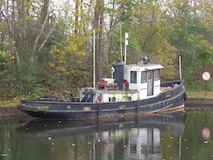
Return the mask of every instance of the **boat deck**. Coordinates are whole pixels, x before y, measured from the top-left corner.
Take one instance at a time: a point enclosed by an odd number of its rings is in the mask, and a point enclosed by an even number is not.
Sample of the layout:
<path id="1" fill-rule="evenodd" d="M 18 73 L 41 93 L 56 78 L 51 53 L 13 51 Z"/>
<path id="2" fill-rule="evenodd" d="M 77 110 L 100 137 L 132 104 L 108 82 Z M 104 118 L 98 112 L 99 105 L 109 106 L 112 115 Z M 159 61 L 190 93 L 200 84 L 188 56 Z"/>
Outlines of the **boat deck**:
<path id="1" fill-rule="evenodd" d="M 108 93 L 127 93 L 125 92 L 134 93 L 139 91 L 136 90 L 131 90 L 125 91 L 124 89 L 122 90 L 115 90 L 103 89 L 99 89 L 101 90 L 96 90 L 98 91 Z M 163 93 L 164 92 L 168 90 L 171 90 L 173 88 L 169 86 L 165 87 L 160 87 L 160 89 Z"/>
<path id="2" fill-rule="evenodd" d="M 160 90 L 163 92 L 171 89 L 173 88 L 169 86 L 167 87 L 160 87 Z"/>

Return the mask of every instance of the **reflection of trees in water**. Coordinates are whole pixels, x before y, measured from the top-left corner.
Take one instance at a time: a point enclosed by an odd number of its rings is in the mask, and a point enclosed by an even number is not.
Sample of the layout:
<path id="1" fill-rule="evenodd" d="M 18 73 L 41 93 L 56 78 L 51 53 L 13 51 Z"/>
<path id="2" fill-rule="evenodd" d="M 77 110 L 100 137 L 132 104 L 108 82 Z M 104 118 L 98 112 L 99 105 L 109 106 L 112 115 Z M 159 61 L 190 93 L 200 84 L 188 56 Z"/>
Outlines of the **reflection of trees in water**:
<path id="1" fill-rule="evenodd" d="M 4 146 L 0 145 L 0 154 L 5 153 L 10 155 L 10 159 L 18 159 L 45 160 L 49 159 L 54 160 L 99 160 L 109 160 L 113 159 L 117 160 L 132 159 L 155 159 L 170 158 L 177 159 L 179 152 L 179 138 L 182 134 L 184 127 L 184 117 L 174 117 L 170 115 L 163 116 L 165 117 L 157 116 L 151 116 L 143 117 L 139 120 L 137 118 L 112 122 L 108 119 L 105 123 L 94 121 L 89 121 L 85 124 L 86 121 L 73 122 L 69 121 L 58 121 L 54 122 L 50 121 L 33 121 L 19 128 L 16 124 L 12 125 L 1 125 L 0 137 L 10 136 L 2 139 L 0 141 Z M 10 151 L 7 150 L 8 147 Z"/>
<path id="2" fill-rule="evenodd" d="M 188 117 L 186 123 L 186 125 L 182 139 L 181 158 L 181 160 L 196 159 L 204 159 L 202 160 L 212 159 L 212 144 L 213 138 L 211 135 L 212 132 L 213 134 L 213 127 L 212 129 L 213 123 L 213 112 L 208 110 L 206 111 L 190 111 L 186 112 Z M 210 137 L 208 139 L 204 139 L 202 136 L 202 131 L 204 128 L 208 128 L 210 132 L 210 133 Z"/>

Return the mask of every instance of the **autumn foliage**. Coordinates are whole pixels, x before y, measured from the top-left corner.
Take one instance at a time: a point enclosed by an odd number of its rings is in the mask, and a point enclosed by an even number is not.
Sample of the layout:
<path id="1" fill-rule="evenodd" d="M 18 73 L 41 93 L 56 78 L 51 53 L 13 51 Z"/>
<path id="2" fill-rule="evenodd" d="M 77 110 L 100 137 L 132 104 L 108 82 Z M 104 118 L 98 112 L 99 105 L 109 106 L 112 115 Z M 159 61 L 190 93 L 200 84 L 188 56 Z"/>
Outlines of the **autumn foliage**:
<path id="1" fill-rule="evenodd" d="M 199 0 L 194 1 L 182 0 L 130 0 L 111 0 L 107 1 L 99 0 L 83 1 L 51 2 L 47 0 L 39 1 L 24 0 L 20 1 L 3 0 L 0 5 L 1 9 L 0 14 L 0 92 L 1 98 L 5 98 L 19 96 L 36 96 L 39 94 L 45 94 L 53 90 L 61 91 L 66 90 L 71 90 L 77 94 L 79 87 L 92 86 L 93 44 L 93 30 L 95 30 L 96 70 L 98 80 L 101 77 L 110 77 L 110 72 L 111 64 L 122 58 L 121 56 L 124 51 L 124 36 L 125 32 L 129 33 L 127 52 L 127 63 L 137 63 L 142 57 L 147 56 L 155 63 L 160 63 L 166 68 L 162 72 L 162 81 L 179 79 L 178 57 L 182 56 L 182 72 L 187 88 L 200 89 L 202 85 L 201 78 L 202 71 L 207 71 L 213 74 L 212 66 L 213 62 L 213 20 L 212 16 L 213 4 L 211 1 Z"/>

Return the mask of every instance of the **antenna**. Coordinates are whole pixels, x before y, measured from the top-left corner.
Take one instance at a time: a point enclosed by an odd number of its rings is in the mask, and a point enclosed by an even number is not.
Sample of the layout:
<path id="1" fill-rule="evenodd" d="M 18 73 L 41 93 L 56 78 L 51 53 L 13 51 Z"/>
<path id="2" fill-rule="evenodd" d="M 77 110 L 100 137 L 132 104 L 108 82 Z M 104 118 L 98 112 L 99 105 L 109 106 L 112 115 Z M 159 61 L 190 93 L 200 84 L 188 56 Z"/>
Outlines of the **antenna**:
<path id="1" fill-rule="evenodd" d="M 122 23 L 120 21 L 120 46 L 121 58 L 121 62 L 123 59 L 122 46 L 122 26 L 121 28 Z"/>
<path id="2" fill-rule="evenodd" d="M 129 33 L 125 32 L 125 44 L 124 57 L 124 62 L 126 65 L 126 54 L 128 42 L 127 38 L 129 38 L 128 34 Z"/>

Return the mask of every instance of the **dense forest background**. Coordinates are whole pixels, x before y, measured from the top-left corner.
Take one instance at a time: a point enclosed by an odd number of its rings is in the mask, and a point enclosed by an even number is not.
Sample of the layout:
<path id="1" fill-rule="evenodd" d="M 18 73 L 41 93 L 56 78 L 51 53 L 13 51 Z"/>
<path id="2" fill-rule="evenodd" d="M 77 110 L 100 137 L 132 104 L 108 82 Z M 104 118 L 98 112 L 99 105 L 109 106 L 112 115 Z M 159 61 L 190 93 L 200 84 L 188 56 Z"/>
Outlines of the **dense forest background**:
<path id="1" fill-rule="evenodd" d="M 106 0 L 69 0 L 63 1 L 39 0 L 1 0 L 0 7 L 0 98 L 7 98 L 21 96 L 34 96 L 53 91 L 73 90 L 73 92 L 77 92 L 78 88 L 92 85 L 93 33 L 95 29 L 96 45 L 96 67 L 97 80 L 101 77 L 110 77 L 110 72 L 111 64 L 116 62 L 124 51 L 124 35 L 126 31 L 129 34 L 127 52 L 127 63 L 138 62 L 142 57 L 147 56 L 154 62 L 162 64 L 165 68 L 162 72 L 162 81 L 178 79 L 178 57 L 182 56 L 182 70 L 187 89 L 200 90 L 204 83 L 201 79 L 201 75 L 203 71 L 207 71 L 213 74 L 213 2 L 210 0 Z"/>

